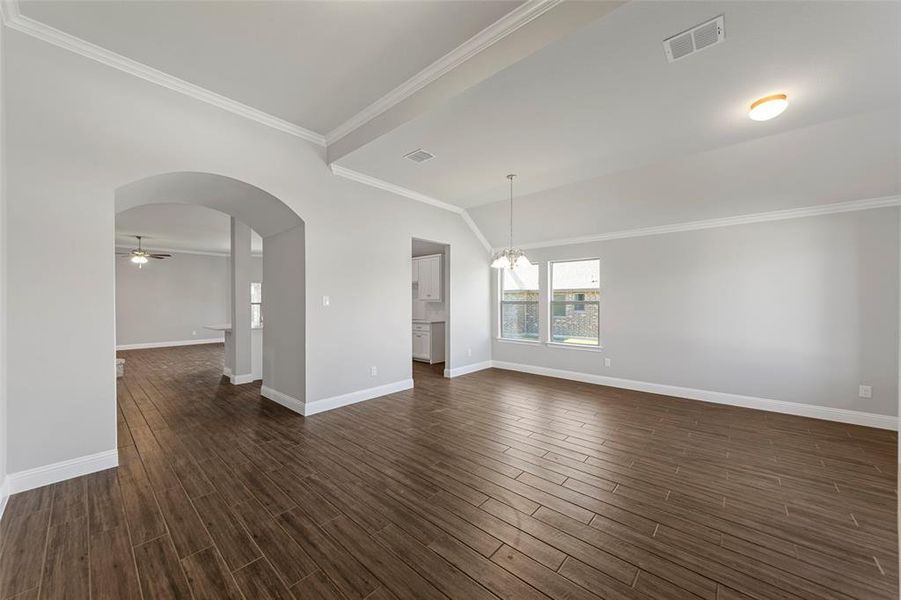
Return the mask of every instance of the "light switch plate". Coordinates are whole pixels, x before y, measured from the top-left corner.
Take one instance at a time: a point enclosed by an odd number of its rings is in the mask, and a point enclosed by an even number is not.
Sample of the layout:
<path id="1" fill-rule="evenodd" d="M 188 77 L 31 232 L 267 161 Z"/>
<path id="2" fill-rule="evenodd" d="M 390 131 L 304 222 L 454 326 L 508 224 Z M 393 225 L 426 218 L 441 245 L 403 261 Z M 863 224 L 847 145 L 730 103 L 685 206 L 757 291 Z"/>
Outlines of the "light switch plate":
<path id="1" fill-rule="evenodd" d="M 326 295 L 322 297 L 322 302 L 323 306 L 329 306 L 330 304 L 330 297 Z"/>

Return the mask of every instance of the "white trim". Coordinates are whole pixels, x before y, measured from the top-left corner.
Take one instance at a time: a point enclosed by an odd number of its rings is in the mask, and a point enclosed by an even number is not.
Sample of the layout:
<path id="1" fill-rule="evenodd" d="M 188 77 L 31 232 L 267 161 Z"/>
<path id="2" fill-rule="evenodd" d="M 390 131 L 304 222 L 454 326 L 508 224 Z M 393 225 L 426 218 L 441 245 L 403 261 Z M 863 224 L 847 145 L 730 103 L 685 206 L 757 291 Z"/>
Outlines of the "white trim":
<path id="1" fill-rule="evenodd" d="M 456 377 L 491 368 L 491 361 L 485 361 L 483 362 L 475 363 L 455 368 L 444 370 L 444 378 L 452 378 Z"/>
<path id="2" fill-rule="evenodd" d="M 113 449 L 105 451 L 10 474 L 7 478 L 9 495 L 48 485 L 61 481 L 116 467 L 118 466 L 118 449 Z"/>
<path id="3" fill-rule="evenodd" d="M 495 336 L 495 341 L 503 343 L 536 347 L 539 347 L 544 343 L 539 340 L 513 339 Z"/>
<path id="4" fill-rule="evenodd" d="M 427 195 L 347 168 L 334 163 L 329 165 L 333 174 L 411 199 L 459 214 L 463 212 L 463 209 L 457 206 L 449 204 Z"/>
<path id="5" fill-rule="evenodd" d="M 232 385 L 239 385 L 251 383 L 255 380 L 253 373 L 237 375 L 229 375 L 229 378 Z"/>
<path id="6" fill-rule="evenodd" d="M 492 361 L 492 368 L 516 371 L 592 384 L 608 386 L 713 403 L 754 409 L 878 428 L 882 429 L 897 430 L 898 424 L 896 417 L 858 411 L 762 398 L 662 384 L 652 383 L 524 364 L 499 361 Z"/>
<path id="7" fill-rule="evenodd" d="M 765 222 L 785 220 L 881 208 L 901 206 L 901 196 L 891 196 L 879 198 L 841 202 L 798 208 L 757 213 L 736 216 L 627 230 L 517 245 L 522 249 L 531 249 L 597 242 L 627 238 L 649 236 Z"/>
<path id="8" fill-rule="evenodd" d="M 7 505 L 9 497 L 8 484 L 8 479 L 9 478 L 5 477 L 0 484 L 0 519 L 2 519 L 3 514 Z"/>
<path id="9" fill-rule="evenodd" d="M 491 252 L 491 245 L 466 210 L 458 206 L 447 203 L 427 195 L 341 166 L 332 162 L 330 166 L 333 174 L 379 189 L 458 214 L 462 217 L 464 221 L 487 252 Z"/>
<path id="10" fill-rule="evenodd" d="M 478 227 L 466 209 L 464 209 L 460 214 L 463 219 L 484 248 L 489 254 L 491 251 L 491 247 L 490 243 Z"/>
<path id="11" fill-rule="evenodd" d="M 188 249 L 163 247 L 154 246 L 153 252 L 164 252 L 176 254 L 183 254 L 207 256 L 220 257 L 230 257 L 230 251 L 225 251 L 221 252 L 217 251 L 212 251 Z M 115 247 L 118 250 L 125 250 L 130 251 L 135 248 L 131 246 L 117 244 Z M 262 258 L 262 252 L 252 252 L 251 255 L 254 258 Z"/>
<path id="12" fill-rule="evenodd" d="M 396 105 L 431 83 L 458 67 L 476 55 L 540 16 L 561 2 L 563 0 L 531 0 L 521 5 L 467 40 L 350 118 L 327 133 L 325 137 L 330 145 Z"/>
<path id="13" fill-rule="evenodd" d="M 3 0 L 0 4 L 6 9 L 2 11 L 3 20 L 8 27 L 64 49 L 68 50 L 108 66 L 185 95 L 261 124 L 303 139 L 323 147 L 326 145 L 325 136 L 186 81 L 111 51 L 25 16 L 20 13 L 17 0 Z"/>
<path id="14" fill-rule="evenodd" d="M 304 402 L 264 385 L 261 388 L 261 396 L 280 404 L 293 411 L 303 415 L 305 403 Z"/>
<path id="15" fill-rule="evenodd" d="M 208 338 L 174 341 L 154 342 L 116 345 L 116 351 L 142 349 L 159 348 L 183 346 L 219 343 L 224 343 L 224 337 L 219 337 L 215 338 Z"/>
<path id="16" fill-rule="evenodd" d="M 414 387 L 413 379 L 405 379 L 399 381 L 323 399 L 305 404 L 305 417 L 344 406 L 394 393 L 410 389 Z"/>
<path id="17" fill-rule="evenodd" d="M 552 348 L 558 348 L 594 352 L 602 352 L 605 348 L 601 345 L 584 345 L 547 341 L 549 342 L 544 342 L 545 346 Z"/>
<path id="18" fill-rule="evenodd" d="M 261 395 L 288 408 L 293 411 L 305 416 L 310 416 L 333 409 L 413 388 L 413 379 L 406 379 L 395 382 L 352 392 L 307 403 L 265 386 L 261 386 Z"/>

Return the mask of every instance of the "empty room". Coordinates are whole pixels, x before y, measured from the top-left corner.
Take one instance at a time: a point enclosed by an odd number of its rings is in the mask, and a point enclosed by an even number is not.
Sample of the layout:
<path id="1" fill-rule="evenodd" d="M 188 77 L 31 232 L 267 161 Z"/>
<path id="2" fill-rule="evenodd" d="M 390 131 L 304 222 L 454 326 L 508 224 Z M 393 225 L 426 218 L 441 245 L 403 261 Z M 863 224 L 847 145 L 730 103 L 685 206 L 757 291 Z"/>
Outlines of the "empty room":
<path id="1" fill-rule="evenodd" d="M 621 600 L 893 600 L 899 598 L 899 411 L 901 318 L 901 1 L 467 0 L 0 0 L 0 599 Z"/>

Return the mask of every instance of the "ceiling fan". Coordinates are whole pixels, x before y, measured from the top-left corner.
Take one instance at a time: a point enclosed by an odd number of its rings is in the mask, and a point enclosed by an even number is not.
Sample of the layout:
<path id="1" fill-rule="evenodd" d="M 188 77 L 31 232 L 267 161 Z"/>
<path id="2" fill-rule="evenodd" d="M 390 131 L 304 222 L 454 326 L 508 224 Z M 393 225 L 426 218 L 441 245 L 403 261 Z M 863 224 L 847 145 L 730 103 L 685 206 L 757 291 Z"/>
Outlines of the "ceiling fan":
<path id="1" fill-rule="evenodd" d="M 163 253 L 157 253 L 142 249 L 142 240 L 143 236 L 136 235 L 138 242 L 138 247 L 128 252 L 116 252 L 117 256 L 125 256 L 130 257 L 130 261 L 135 264 L 140 268 L 149 261 L 149 258 L 160 259 L 165 259 L 171 257 L 171 254 Z"/>

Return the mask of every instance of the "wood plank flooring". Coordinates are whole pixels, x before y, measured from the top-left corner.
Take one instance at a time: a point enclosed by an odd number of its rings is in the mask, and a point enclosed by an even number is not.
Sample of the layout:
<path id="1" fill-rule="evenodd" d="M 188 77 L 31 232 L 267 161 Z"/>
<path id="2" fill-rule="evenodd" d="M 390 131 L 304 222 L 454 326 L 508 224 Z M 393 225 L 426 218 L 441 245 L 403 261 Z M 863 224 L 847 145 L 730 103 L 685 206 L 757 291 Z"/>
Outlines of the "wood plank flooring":
<path id="1" fill-rule="evenodd" d="M 231 386 L 222 380 L 222 346 L 206 346 L 120 352 L 127 359 L 126 377 L 119 381 L 119 467 L 12 496 L 0 527 L 0 598 L 384 599 L 657 599 L 748 600 L 898 598 L 896 435 L 891 432 L 493 370 L 446 381 L 437 367 L 415 364 L 416 389 L 305 418 L 259 397 L 259 385 Z"/>

